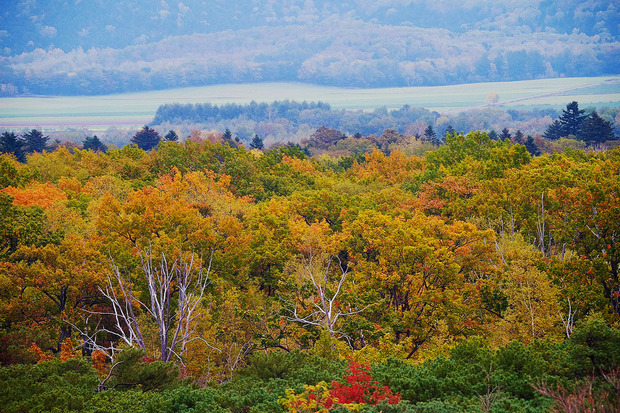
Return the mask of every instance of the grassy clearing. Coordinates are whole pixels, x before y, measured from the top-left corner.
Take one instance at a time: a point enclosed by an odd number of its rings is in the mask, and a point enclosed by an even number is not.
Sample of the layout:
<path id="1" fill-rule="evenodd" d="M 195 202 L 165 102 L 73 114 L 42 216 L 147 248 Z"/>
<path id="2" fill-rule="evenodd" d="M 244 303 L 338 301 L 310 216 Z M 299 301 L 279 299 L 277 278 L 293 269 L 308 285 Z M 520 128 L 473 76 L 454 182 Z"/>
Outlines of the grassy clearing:
<path id="1" fill-rule="evenodd" d="M 132 128 L 141 126 L 151 121 L 158 106 L 167 103 L 202 103 L 209 102 L 214 104 L 264 102 L 287 99 L 328 102 L 335 108 L 371 110 L 378 107 L 397 108 L 406 104 L 416 107 L 423 107 L 440 112 L 455 112 L 487 105 L 487 96 L 491 91 L 499 93 L 499 106 L 518 106 L 563 105 L 572 100 L 577 100 L 582 104 L 600 106 L 620 106 L 620 76 L 613 77 L 544 79 L 527 81 L 467 84 L 446 86 L 363 89 L 328 87 L 297 83 L 230 84 L 105 96 L 0 98 L 0 127 L 20 129 L 26 127 L 53 128 L 66 128 L 75 127 L 98 128 L 109 126 Z"/>

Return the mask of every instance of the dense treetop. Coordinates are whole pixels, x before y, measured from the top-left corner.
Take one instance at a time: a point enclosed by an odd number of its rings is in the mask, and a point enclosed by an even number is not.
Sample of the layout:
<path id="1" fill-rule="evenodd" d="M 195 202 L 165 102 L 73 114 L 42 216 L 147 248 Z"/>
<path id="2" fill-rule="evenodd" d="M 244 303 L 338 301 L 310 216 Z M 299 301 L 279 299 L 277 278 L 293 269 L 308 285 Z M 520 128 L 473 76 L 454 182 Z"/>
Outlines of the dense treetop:
<path id="1" fill-rule="evenodd" d="M 309 404 L 334 411 L 343 407 L 365 411 L 463 411 L 480 409 L 545 410 L 569 393 L 582 411 L 593 400 L 610 408 L 618 403 L 614 387 L 620 337 L 618 333 L 620 276 L 617 228 L 620 217 L 620 149 L 589 151 L 571 149 L 532 157 L 526 145 L 492 138 L 485 132 L 451 133 L 440 147 L 387 128 L 379 138 L 346 137 L 329 128 L 319 128 L 306 147 L 293 144 L 250 150 L 236 141 L 233 133 L 202 138 L 200 132 L 182 142 L 165 140 L 146 151 L 134 145 L 98 151 L 76 148 L 28 153 L 24 164 L 9 154 L 0 155 L 0 351 L 0 400 L 8 411 L 52 410 L 169 411 L 192 408 L 213 411 L 296 411 Z M 329 155 L 330 148 L 366 139 L 370 151 L 349 155 Z M 421 155 L 407 155 L 400 149 L 415 146 Z M 179 377 L 210 385 L 200 390 Z M 310 158 L 307 152 L 328 148 Z"/>

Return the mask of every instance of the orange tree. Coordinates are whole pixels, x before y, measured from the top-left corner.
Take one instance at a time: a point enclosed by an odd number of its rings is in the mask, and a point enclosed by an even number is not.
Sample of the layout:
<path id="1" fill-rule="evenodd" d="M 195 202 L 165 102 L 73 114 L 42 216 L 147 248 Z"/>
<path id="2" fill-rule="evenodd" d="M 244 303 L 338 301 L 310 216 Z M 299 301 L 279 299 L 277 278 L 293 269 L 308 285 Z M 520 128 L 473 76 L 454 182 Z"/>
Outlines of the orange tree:
<path id="1" fill-rule="evenodd" d="M 56 353 L 60 352 L 62 341 L 72 337 L 75 332 L 70 325 L 81 319 L 80 310 L 89 309 L 101 301 L 97 288 L 101 280 L 101 257 L 92 240 L 76 235 L 68 235 L 58 244 L 47 244 L 43 246 L 20 246 L 12 256 L 13 262 L 4 264 L 3 275 L 10 278 L 18 289 L 18 293 L 12 296 L 6 304 L 11 319 L 25 326 L 33 327 L 48 338 L 39 343 L 41 347 L 49 349 Z M 84 348 L 85 353 L 89 352 L 88 348 Z"/>
<path id="2" fill-rule="evenodd" d="M 572 187 L 557 191 L 554 195 L 558 203 L 564 206 L 565 223 L 562 227 L 564 239 L 570 240 L 573 247 L 583 261 L 588 261 L 586 275 L 599 284 L 613 314 L 620 317 L 620 280 L 619 276 L 620 258 L 619 228 L 620 216 L 620 150 L 616 149 L 608 154 L 584 159 L 570 172 L 576 176 Z"/>
<path id="3" fill-rule="evenodd" d="M 1 224 L 3 235 L 0 270 L 5 298 L 1 309 L 9 330 L 22 331 L 21 336 L 14 338 L 23 345 L 26 338 L 37 342 L 40 346 L 58 352 L 64 340 L 75 334 L 67 320 L 75 322 L 81 309 L 88 308 L 98 301 L 97 287 L 100 277 L 99 264 L 101 260 L 97 250 L 97 239 L 89 233 L 85 218 L 85 209 L 88 199 L 80 194 L 80 184 L 60 177 L 58 186 L 49 183 L 41 184 L 33 182 L 22 188 L 6 187 L 0 196 L 2 200 L 3 218 Z"/>

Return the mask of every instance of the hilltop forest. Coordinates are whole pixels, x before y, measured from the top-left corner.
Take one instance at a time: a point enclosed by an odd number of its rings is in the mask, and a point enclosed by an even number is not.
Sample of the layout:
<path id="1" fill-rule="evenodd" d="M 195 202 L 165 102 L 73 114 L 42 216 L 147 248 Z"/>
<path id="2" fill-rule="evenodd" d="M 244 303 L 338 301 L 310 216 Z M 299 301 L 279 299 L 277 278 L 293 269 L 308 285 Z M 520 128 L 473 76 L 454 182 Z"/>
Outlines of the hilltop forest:
<path id="1" fill-rule="evenodd" d="M 600 0 L 441 1 L 402 0 L 333 2 L 322 0 L 290 0 L 278 2 L 267 0 L 220 1 L 187 0 L 183 2 L 117 1 L 112 5 L 105 1 L 47 2 L 27 1 L 7 3 L 0 14 L 0 94 L 6 96 L 40 94 L 55 95 L 95 95 L 229 83 L 280 81 L 297 81 L 316 84 L 355 87 L 418 86 L 617 74 L 620 49 L 617 20 L 618 4 Z"/>
<path id="2" fill-rule="evenodd" d="M 31 131 L 25 139 L 33 147 L 23 153 L 22 163 L 13 154 L 0 154 L 0 403 L 5 411 L 164 412 L 164 411 L 291 412 L 345 411 L 382 412 L 618 411 L 620 372 L 620 148 L 603 151 L 564 148 L 534 157 L 526 146 L 510 139 L 493 139 L 486 132 L 448 133 L 442 142 L 417 142 L 421 155 L 406 155 L 399 147 L 402 137 L 394 129 L 378 139 L 366 153 L 336 156 L 325 153 L 308 158 L 308 151 L 330 146 L 328 127 L 303 148 L 295 143 L 263 149 L 260 139 L 252 142 L 252 150 L 239 143 L 227 132 L 214 142 L 198 134 L 180 143 L 174 133 L 143 148 L 133 145 L 107 149 L 90 137 L 87 150 L 60 146 L 53 151 L 33 149 L 36 142 L 47 138 Z M 132 141 L 145 147 L 154 131 L 146 126 Z M 565 113 L 560 133 L 567 134 L 569 122 Z M 2 141 L 18 140 L 7 131 Z"/>

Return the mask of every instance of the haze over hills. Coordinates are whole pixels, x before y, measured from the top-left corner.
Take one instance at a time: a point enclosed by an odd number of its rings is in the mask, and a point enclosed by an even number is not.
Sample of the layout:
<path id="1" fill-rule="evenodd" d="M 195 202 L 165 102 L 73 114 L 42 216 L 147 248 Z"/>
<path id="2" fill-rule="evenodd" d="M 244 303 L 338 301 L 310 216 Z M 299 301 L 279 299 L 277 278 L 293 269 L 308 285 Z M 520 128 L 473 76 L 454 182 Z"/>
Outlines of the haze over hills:
<path id="1" fill-rule="evenodd" d="M 620 73 L 619 11 L 615 2 L 563 0 L 492 1 L 356 0 L 341 2 L 303 0 L 182 1 L 47 1 L 25 0 L 4 5 L 0 17 L 0 90 L 3 95 L 45 94 L 66 95 L 102 94 L 214 84 L 265 81 L 298 81 L 327 85 L 366 87 L 437 85 L 488 81 L 520 80 L 564 76 L 594 76 Z"/>

